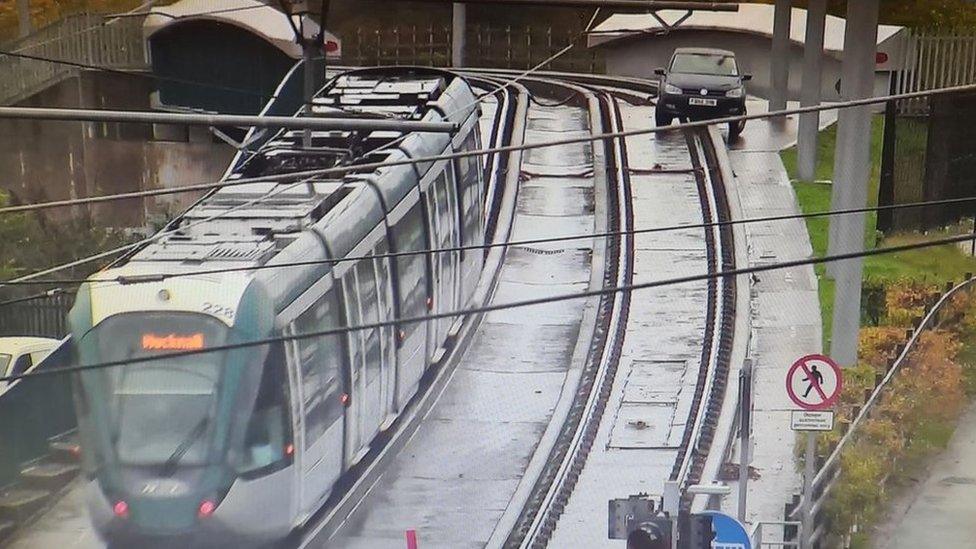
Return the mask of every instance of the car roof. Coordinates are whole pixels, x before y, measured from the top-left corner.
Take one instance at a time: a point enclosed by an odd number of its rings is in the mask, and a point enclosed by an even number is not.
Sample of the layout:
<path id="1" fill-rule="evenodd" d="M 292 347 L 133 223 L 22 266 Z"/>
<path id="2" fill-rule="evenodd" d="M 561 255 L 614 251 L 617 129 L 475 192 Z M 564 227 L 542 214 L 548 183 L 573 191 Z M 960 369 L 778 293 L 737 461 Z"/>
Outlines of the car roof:
<path id="1" fill-rule="evenodd" d="M 734 52 L 727 50 L 715 48 L 691 47 L 686 47 L 684 48 L 677 48 L 674 50 L 674 54 L 685 53 L 683 54 L 714 55 L 722 55 L 735 56 Z"/>
<path id="2" fill-rule="evenodd" d="M 30 337 L 0 337 L 0 354 L 16 354 L 24 352 L 31 352 L 39 350 L 51 350 L 59 344 L 59 340 L 50 338 Z"/>

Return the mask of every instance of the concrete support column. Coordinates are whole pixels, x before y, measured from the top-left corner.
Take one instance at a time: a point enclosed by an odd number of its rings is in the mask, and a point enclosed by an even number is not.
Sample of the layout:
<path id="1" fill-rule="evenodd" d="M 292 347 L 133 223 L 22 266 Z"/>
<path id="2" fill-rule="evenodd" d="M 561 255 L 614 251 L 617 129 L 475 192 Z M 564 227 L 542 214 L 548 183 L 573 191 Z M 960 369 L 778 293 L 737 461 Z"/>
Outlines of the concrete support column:
<path id="1" fill-rule="evenodd" d="M 872 106 L 840 109 L 839 115 L 832 194 L 832 209 L 865 207 L 867 202 L 868 179 L 870 175 L 870 146 Z M 842 72 L 842 94 L 845 99 L 869 97 L 873 92 L 879 9 L 879 0 L 856 0 L 848 3 L 847 34 Z M 831 349 L 831 356 L 845 367 L 856 363 L 857 354 L 863 267 L 863 258 L 834 262 L 832 272 L 836 282 Z M 862 251 L 864 247 L 866 215 L 858 214 L 831 217 L 830 254 L 840 254 Z"/>
<path id="2" fill-rule="evenodd" d="M 19 37 L 23 38 L 29 35 L 32 31 L 30 19 L 29 0 L 16 0 L 16 7 L 18 15 L 19 33 Z"/>
<path id="3" fill-rule="evenodd" d="M 791 0 L 775 0 L 774 23 L 770 65 L 770 86 L 769 107 L 770 111 L 785 110 L 787 103 L 789 81 L 791 10 Z"/>
<path id="4" fill-rule="evenodd" d="M 801 98 L 801 106 L 815 106 L 821 103 L 823 49 L 827 0 L 810 0 L 808 6 L 804 51 L 804 61 Z M 798 133 L 798 176 L 800 180 L 811 181 L 815 179 L 817 156 L 817 142 L 820 117 L 819 113 L 805 113 L 800 115 Z"/>
<path id="5" fill-rule="evenodd" d="M 452 52 L 452 66 L 456 68 L 463 67 L 464 65 L 466 38 L 466 4 L 460 3 L 453 3 L 453 9 Z"/>

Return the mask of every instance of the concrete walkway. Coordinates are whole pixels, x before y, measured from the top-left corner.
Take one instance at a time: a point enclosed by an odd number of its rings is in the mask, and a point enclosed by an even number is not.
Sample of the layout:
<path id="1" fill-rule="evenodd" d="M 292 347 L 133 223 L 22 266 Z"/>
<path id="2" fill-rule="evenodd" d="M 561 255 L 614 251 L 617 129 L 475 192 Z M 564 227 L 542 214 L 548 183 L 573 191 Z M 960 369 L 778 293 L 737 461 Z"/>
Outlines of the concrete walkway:
<path id="1" fill-rule="evenodd" d="M 782 520 L 785 505 L 802 486 L 794 454 L 795 435 L 790 428 L 790 411 L 792 407 L 785 390 L 785 373 L 794 360 L 805 354 L 821 351 L 822 335 L 817 279 L 811 266 L 765 272 L 752 278 L 752 337 L 749 356 L 753 357 L 755 382 L 753 425 L 754 447 L 751 464 L 759 478 L 749 482 L 747 522 Z M 741 139 L 731 146 L 729 156 L 735 176 L 732 191 L 738 193 L 745 218 L 797 214 L 799 207 L 794 192 L 779 156 L 779 151 L 794 144 L 796 139 L 796 120 L 791 117 L 782 121 L 750 121 Z M 751 267 L 811 257 L 812 251 L 805 223 L 800 220 L 745 224 Z M 737 487 L 733 482 L 733 494 L 723 500 L 723 511 L 736 515 Z M 764 539 L 769 541 L 782 540 L 782 529 L 764 529 Z M 749 113 L 765 112 L 765 101 L 749 101 Z M 831 124 L 836 116 L 824 114 L 821 125 Z M 736 454 L 732 461 L 738 463 L 741 458 Z"/>
<path id="2" fill-rule="evenodd" d="M 872 539 L 872 547 L 879 549 L 914 549 L 920 547 L 930 547 L 943 549 L 968 548 L 976 546 L 976 522 L 973 518 L 976 506 L 976 406 L 972 406 L 961 419 L 947 449 L 935 459 L 918 485 L 905 490 L 905 494 L 895 502 L 886 523 L 879 527 Z"/>

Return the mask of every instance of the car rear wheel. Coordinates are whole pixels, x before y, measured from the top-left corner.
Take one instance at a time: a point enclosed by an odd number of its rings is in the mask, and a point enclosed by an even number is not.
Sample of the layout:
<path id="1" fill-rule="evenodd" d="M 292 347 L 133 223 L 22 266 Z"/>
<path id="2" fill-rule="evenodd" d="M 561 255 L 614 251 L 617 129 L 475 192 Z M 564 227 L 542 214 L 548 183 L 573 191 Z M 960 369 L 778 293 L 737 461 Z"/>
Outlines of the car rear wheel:
<path id="1" fill-rule="evenodd" d="M 736 141 L 744 129 L 745 125 L 745 120 L 734 122 L 729 122 L 729 142 L 733 142 Z"/>
<path id="2" fill-rule="evenodd" d="M 663 127 L 670 126 L 673 120 L 673 116 L 661 111 L 660 109 L 655 112 L 655 119 L 657 127 Z"/>

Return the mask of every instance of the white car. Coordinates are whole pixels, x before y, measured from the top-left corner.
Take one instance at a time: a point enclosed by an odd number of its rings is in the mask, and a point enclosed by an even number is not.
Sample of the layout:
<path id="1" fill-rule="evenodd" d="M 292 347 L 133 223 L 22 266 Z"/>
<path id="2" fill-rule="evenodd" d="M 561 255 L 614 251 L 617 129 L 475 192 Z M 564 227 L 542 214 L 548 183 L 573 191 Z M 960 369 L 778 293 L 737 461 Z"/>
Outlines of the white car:
<path id="1" fill-rule="evenodd" d="M 60 342 L 56 339 L 33 337 L 0 337 L 0 375 L 5 377 L 24 373 L 42 360 L 56 348 Z M 6 387 L 7 383 L 0 381 L 0 392 Z"/>

